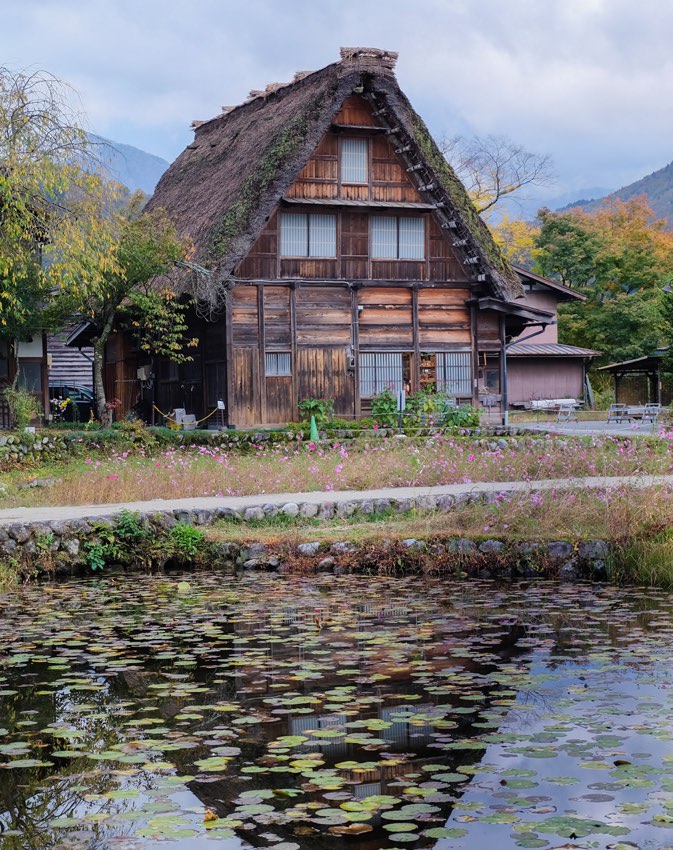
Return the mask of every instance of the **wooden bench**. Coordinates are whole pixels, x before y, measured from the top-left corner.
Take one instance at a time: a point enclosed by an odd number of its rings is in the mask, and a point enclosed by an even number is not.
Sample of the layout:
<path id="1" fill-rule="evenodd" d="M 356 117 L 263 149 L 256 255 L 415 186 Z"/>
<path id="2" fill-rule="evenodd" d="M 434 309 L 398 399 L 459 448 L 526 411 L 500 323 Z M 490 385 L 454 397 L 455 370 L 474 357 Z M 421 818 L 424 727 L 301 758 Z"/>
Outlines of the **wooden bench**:
<path id="1" fill-rule="evenodd" d="M 608 423 L 615 422 L 619 423 L 626 421 L 630 421 L 630 416 L 628 410 L 627 405 L 623 404 L 611 404 L 609 408 L 607 421 Z"/>

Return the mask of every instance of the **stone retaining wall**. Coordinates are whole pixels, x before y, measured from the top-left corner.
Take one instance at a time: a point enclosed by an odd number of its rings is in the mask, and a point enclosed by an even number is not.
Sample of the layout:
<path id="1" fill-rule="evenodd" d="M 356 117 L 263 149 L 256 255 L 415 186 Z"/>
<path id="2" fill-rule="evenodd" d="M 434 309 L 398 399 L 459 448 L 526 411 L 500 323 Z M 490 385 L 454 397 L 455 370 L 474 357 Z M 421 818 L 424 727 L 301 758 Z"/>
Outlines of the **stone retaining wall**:
<path id="1" fill-rule="evenodd" d="M 34 435 L 26 433 L 6 434 L 0 434 L 0 469 L 19 463 L 34 462 L 48 458 L 52 460 L 57 458 L 66 457 L 69 451 L 67 441 L 63 436 L 48 434 L 42 432 Z"/>
<path id="2" fill-rule="evenodd" d="M 414 570 L 424 572 L 460 570 L 498 575 L 504 574 L 524 576 L 542 573 L 568 580 L 584 577 L 601 580 L 606 578 L 613 553 L 609 544 L 601 540 L 586 541 L 518 542 L 493 538 L 475 539 L 436 536 L 431 539 L 381 540 L 376 543 L 358 546 L 348 539 L 348 529 L 345 525 L 341 540 L 325 544 L 308 541 L 292 547 L 284 544 L 270 548 L 261 543 L 245 544 L 230 542 L 208 543 L 208 550 L 201 553 L 200 563 L 217 564 L 231 569 L 374 570 Z M 492 501 L 502 498 L 502 493 L 473 494 L 466 492 L 458 495 L 424 495 L 417 498 L 337 501 L 320 504 L 307 502 L 276 505 L 262 502 L 239 511 L 224 507 L 213 510 L 175 510 L 133 515 L 145 542 L 138 542 L 138 555 L 135 567 L 164 567 L 171 557 L 168 544 L 162 559 L 162 540 L 169 541 L 175 528 L 206 527 L 221 519 L 245 523 L 279 515 L 324 520 L 376 513 L 448 512 L 459 505 L 479 500 Z M 36 523 L 14 523 L 0 527 L 0 563 L 25 575 L 68 574 L 92 569 L 91 550 L 105 545 L 112 551 L 115 535 L 119 533 L 121 514 Z"/>

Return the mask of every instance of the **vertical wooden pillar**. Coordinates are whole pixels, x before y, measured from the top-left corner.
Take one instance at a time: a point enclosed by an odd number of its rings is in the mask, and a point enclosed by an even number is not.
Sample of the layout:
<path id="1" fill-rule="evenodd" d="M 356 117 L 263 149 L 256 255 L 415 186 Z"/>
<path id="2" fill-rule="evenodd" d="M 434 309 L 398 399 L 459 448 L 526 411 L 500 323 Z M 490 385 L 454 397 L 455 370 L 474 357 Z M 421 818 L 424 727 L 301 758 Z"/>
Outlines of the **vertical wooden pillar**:
<path id="1" fill-rule="evenodd" d="M 291 350 L 291 393 L 292 415 L 293 421 L 297 421 L 298 416 L 299 390 L 298 382 L 299 380 L 299 371 L 297 344 L 296 298 L 297 283 L 293 281 L 290 285 L 290 328 Z"/>
<path id="2" fill-rule="evenodd" d="M 361 416 L 361 407 L 359 373 L 359 308 L 358 287 L 351 285 L 351 295 L 352 301 L 351 305 L 352 343 L 352 351 L 355 366 L 351 374 L 353 385 L 353 417 L 358 420 Z"/>
<path id="3" fill-rule="evenodd" d="M 419 316 L 419 284 L 414 282 L 412 290 L 412 310 L 413 352 L 414 354 L 413 359 L 411 381 L 412 379 L 412 391 L 416 392 L 420 390 L 420 339 Z"/>
<path id="4" fill-rule="evenodd" d="M 499 315 L 500 333 L 500 348 L 499 363 L 500 385 L 501 401 L 502 423 L 506 427 L 508 423 L 508 396 L 507 373 L 507 360 L 505 319 L 503 315 Z"/>
<path id="5" fill-rule="evenodd" d="M 266 424 L 267 420 L 266 401 L 265 349 L 264 306 L 264 285 L 260 282 L 257 286 L 258 328 L 258 349 L 259 353 L 258 378 L 257 392 L 259 402 L 258 407 L 260 420 L 260 424 Z"/>
<path id="6" fill-rule="evenodd" d="M 470 304 L 470 316 L 472 343 L 472 404 L 475 408 L 479 406 L 478 380 L 479 370 L 479 350 L 478 323 L 476 305 Z"/>
<path id="7" fill-rule="evenodd" d="M 227 426 L 234 426 L 236 415 L 232 412 L 234 404 L 233 377 L 232 372 L 234 364 L 233 357 L 233 342 L 232 313 L 235 290 L 232 288 L 229 293 L 229 298 L 225 306 L 225 365 L 226 387 L 225 410 L 226 422 Z"/>

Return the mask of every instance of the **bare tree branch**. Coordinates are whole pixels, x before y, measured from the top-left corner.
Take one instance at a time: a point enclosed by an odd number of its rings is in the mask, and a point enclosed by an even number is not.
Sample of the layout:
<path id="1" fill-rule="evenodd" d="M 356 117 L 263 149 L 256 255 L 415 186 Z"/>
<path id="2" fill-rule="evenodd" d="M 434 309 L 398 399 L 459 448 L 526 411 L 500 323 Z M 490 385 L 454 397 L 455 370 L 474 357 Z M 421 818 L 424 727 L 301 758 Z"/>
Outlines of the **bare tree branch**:
<path id="1" fill-rule="evenodd" d="M 439 146 L 447 160 L 466 187 L 480 214 L 491 210 L 504 198 L 520 191 L 527 186 L 548 186 L 555 180 L 551 157 L 530 152 L 506 137 L 493 135 L 469 138 L 459 135 L 451 137 L 444 137 Z"/>

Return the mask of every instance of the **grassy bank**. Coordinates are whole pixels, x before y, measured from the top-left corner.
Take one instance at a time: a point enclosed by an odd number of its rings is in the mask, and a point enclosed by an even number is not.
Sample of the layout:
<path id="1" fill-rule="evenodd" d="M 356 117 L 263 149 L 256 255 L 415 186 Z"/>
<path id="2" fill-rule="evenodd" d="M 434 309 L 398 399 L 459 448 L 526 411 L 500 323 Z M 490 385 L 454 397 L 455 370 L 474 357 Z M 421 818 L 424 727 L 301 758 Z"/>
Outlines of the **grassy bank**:
<path id="1" fill-rule="evenodd" d="M 600 437 L 574 438 L 545 435 L 504 440 L 438 436 L 420 440 L 375 438 L 354 443 L 311 444 L 305 443 L 263 444 L 243 451 L 224 436 L 219 445 L 189 445 L 156 450 L 145 447 L 104 452 L 93 448 L 66 462 L 48 462 L 32 469 L 19 468 L 1 476 L 5 491 L 0 496 L 0 507 L 71 504 L 98 504 L 164 498 L 343 490 L 361 490 L 382 487 L 422 486 L 489 481 L 527 481 L 578 476 L 607 476 L 673 473 L 673 454 L 670 440 L 660 439 Z M 28 486 L 36 477 L 48 486 Z"/>
<path id="2" fill-rule="evenodd" d="M 403 515 L 393 512 L 343 518 L 329 521 L 282 516 L 244 522 L 231 519 L 221 520 L 206 533 L 214 539 L 240 542 L 259 541 L 270 543 L 324 542 L 346 538 L 355 542 L 369 542 L 388 537 L 398 539 L 411 537 L 424 538 L 439 534 L 477 538 L 496 537 L 523 540 L 601 539 L 612 542 L 640 539 L 651 540 L 673 531 L 673 501 L 671 488 L 659 487 L 642 490 L 624 487 L 608 491 L 567 490 L 521 493 L 510 495 L 500 494 L 493 503 L 476 502 L 458 506 L 448 513 L 414 511 Z"/>

